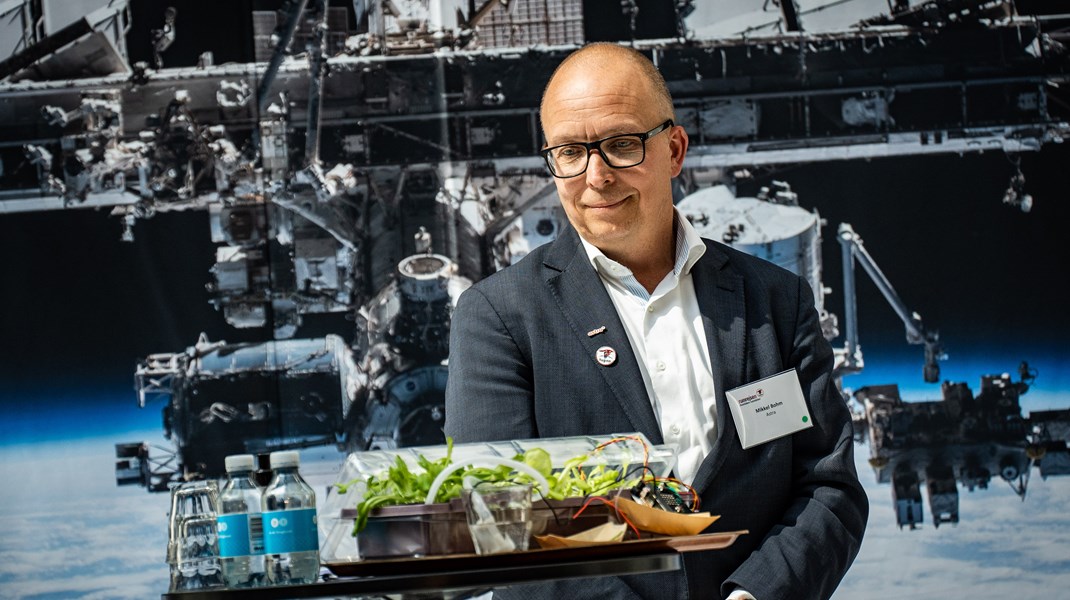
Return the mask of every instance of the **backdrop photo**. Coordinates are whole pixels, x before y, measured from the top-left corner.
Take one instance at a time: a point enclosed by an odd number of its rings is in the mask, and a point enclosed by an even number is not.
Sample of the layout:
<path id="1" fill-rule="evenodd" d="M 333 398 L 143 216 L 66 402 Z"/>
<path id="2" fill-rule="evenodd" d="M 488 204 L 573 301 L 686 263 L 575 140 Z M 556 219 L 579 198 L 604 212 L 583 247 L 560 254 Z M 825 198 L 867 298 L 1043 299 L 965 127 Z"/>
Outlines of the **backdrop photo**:
<path id="1" fill-rule="evenodd" d="M 166 5 L 135 0 L 125 41 L 131 72 L 48 77 L 43 55 L 33 77 L 0 79 L 0 490 L 0 598 L 154 598 L 167 591 L 168 488 L 187 476 L 220 476 L 223 454 L 294 447 L 321 503 L 349 451 L 439 442 L 450 303 L 459 289 L 553 238 L 564 224 L 550 179 L 534 152 L 541 143 L 536 113 L 541 85 L 568 48 L 593 39 L 620 39 L 658 57 L 693 142 L 680 187 L 687 193 L 722 183 L 737 197 L 770 199 L 769 190 L 788 190 L 799 208 L 819 216 L 819 273 L 825 309 L 838 320 L 833 347 L 844 347 L 848 308 L 838 227 L 849 224 L 907 310 L 937 332 L 945 355 L 937 382 L 923 378 L 924 352 L 871 275 L 855 264 L 858 339 L 865 365 L 840 383 L 857 417 L 856 466 L 872 507 L 861 551 L 834 600 L 873 600 L 932 595 L 954 598 L 1061 597 L 1070 585 L 1070 476 L 1060 465 L 1070 424 L 1070 321 L 1064 288 L 1070 261 L 1070 153 L 1065 101 L 1066 53 L 1036 56 L 991 42 L 1028 38 L 1028 23 L 994 17 L 959 28 L 906 12 L 890 23 L 853 24 L 890 10 L 886 2 L 796 2 L 807 37 L 789 30 L 790 15 L 757 2 L 679 3 L 520 2 L 485 13 L 480 48 L 459 23 L 449 49 L 420 22 L 432 22 L 427 2 L 400 3 L 409 16 L 376 13 L 367 2 L 329 2 L 334 55 L 319 88 L 311 84 L 315 51 L 292 48 L 260 112 L 256 94 L 290 3 L 242 2 L 175 1 L 177 38 L 163 44 Z M 657 17 L 637 27 L 627 11 L 601 21 L 588 15 L 630 4 Z M 991 65 L 973 55 L 990 46 L 1011 56 Z M 136 449 L 144 449 L 139 475 L 122 472 Z M 477 2 L 443 2 L 473 20 Z M 884 386 L 895 386 L 902 404 L 882 403 Z M 1066 39 L 1062 27 L 1024 47 Z M 945 35 L 974 44 L 948 52 Z M 237 166 L 258 146 L 255 170 Z M 920 424 L 950 415 L 942 430 Z M 310 108 L 322 91 L 322 120 Z"/>

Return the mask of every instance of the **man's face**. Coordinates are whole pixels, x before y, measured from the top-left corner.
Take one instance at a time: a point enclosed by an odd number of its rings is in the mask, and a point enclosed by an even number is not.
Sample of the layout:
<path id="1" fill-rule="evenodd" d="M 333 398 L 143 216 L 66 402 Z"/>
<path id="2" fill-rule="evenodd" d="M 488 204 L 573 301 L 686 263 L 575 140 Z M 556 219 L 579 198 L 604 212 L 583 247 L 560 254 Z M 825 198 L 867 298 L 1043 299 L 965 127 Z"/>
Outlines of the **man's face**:
<path id="1" fill-rule="evenodd" d="M 673 229 L 671 178 L 679 174 L 688 141 L 682 127 L 675 126 L 646 140 L 646 156 L 642 163 L 634 167 L 619 169 L 609 167 L 597 150 L 591 153 L 586 173 L 570 178 L 555 178 L 558 194 L 570 222 L 581 236 L 611 257 L 631 247 L 650 246 Z M 542 112 L 542 121 L 548 147 L 571 142 L 589 142 L 620 134 L 639 133 L 653 129 L 672 116 L 663 113 L 652 100 L 651 85 L 643 79 L 638 69 L 620 61 L 594 68 L 589 64 L 571 65 L 566 72 L 559 73 L 547 93 Z"/>

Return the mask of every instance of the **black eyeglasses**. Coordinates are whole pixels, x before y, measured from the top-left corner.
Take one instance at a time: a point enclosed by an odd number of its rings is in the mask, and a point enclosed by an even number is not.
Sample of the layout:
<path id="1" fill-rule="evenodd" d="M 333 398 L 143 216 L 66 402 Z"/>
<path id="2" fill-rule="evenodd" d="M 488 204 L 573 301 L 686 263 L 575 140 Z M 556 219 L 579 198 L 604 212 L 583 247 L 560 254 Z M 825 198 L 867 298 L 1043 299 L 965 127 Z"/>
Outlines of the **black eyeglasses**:
<path id="1" fill-rule="evenodd" d="M 591 151 L 597 150 L 607 166 L 618 169 L 631 167 L 641 164 L 645 158 L 645 142 L 650 138 L 672 127 L 674 122 L 670 119 L 645 133 L 620 134 L 591 142 L 573 142 L 540 150 L 552 175 L 558 178 L 568 178 L 577 176 L 585 172 L 588 166 Z"/>

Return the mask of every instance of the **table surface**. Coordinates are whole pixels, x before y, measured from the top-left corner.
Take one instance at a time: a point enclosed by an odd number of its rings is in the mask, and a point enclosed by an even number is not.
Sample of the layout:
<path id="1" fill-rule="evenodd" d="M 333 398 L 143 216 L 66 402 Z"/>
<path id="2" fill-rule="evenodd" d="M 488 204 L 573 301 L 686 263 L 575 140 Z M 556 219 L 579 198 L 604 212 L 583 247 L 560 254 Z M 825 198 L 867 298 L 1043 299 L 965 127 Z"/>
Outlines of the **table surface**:
<path id="1" fill-rule="evenodd" d="M 364 595 L 435 592 L 445 597 L 452 591 L 480 589 L 545 580 L 637 574 L 678 570 L 681 564 L 680 553 L 728 547 L 746 531 L 645 539 L 569 548 L 542 549 L 491 555 L 464 554 L 400 559 L 386 559 L 324 564 L 340 578 L 312 584 L 260 587 L 248 589 L 217 589 L 163 593 L 163 600 L 266 599 L 336 597 L 342 595 Z"/>

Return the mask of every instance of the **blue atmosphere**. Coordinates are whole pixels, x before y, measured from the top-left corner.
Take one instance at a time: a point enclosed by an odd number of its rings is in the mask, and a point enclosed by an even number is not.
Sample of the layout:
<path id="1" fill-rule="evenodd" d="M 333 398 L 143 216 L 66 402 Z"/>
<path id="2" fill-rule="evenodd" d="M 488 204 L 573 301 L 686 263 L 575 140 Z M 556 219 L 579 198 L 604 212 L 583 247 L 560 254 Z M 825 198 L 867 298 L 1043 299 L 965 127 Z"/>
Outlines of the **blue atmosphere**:
<path id="1" fill-rule="evenodd" d="M 983 349 L 974 348 L 949 352 L 948 360 L 941 362 L 941 381 L 964 382 L 976 393 L 980 387 L 981 376 L 1008 373 L 1015 382 L 1019 380 L 1018 368 L 1022 361 L 1027 362 L 1031 370 L 1035 370 L 1037 377 L 1029 392 L 1021 398 L 1022 411 L 1070 408 L 1070 351 L 1066 348 L 1023 347 L 1018 349 L 1007 344 Z M 903 399 L 909 401 L 938 400 L 942 398 L 940 383 L 926 383 L 922 376 L 923 357 L 921 348 L 904 344 L 902 348 L 889 349 L 877 348 L 870 350 L 863 345 L 865 367 L 862 373 L 844 378 L 843 387 L 857 390 L 866 385 L 898 384 Z"/>
<path id="2" fill-rule="evenodd" d="M 109 386 L 99 383 L 97 388 L 51 390 L 43 385 L 39 390 L 27 392 L 5 392 L 6 396 L 0 404 L 0 446 L 67 440 L 79 440 L 139 430 L 158 430 L 162 436 L 162 403 L 151 404 L 143 409 L 138 408 L 136 394 L 130 384 Z"/>

